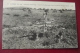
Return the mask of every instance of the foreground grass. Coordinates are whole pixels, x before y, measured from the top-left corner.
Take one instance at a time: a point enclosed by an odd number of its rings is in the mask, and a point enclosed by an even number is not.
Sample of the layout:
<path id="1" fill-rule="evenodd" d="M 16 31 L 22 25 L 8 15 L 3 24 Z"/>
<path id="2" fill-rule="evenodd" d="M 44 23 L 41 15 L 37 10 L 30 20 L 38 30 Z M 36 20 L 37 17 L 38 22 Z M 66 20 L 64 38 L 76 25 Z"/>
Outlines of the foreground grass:
<path id="1" fill-rule="evenodd" d="M 3 44 L 2 48 L 5 49 L 34 49 L 39 48 L 39 49 L 41 48 L 46 49 L 44 48 L 48 49 L 51 48 L 49 49 L 58 48 L 75 48 L 79 47 L 77 45 L 77 39 L 76 24 L 75 11 L 65 11 L 62 13 L 58 12 L 54 13 L 51 9 L 48 13 L 48 17 L 47 15 L 48 20 L 52 20 L 53 19 L 55 20 L 51 27 L 48 28 L 48 31 L 44 32 L 43 28 L 44 30 L 44 27 L 42 26 L 43 27 L 37 27 L 39 26 L 34 27 L 35 23 L 36 25 L 36 21 L 37 21 L 42 23 L 43 26 L 43 21 L 44 20 L 43 15 L 43 10 L 36 10 L 36 11 L 32 9 L 31 8 L 31 13 L 27 11 L 27 8 L 26 11 L 21 10 L 23 9 L 18 9 L 17 11 L 14 9 L 4 9 L 3 22 L 3 29 L 2 34 L 3 32 L 2 41 L 2 46 Z M 60 34 L 64 37 L 62 39 L 58 36 L 61 31 L 62 31 L 62 34 Z M 33 34 L 40 34 L 41 33 L 44 35 L 40 35 L 42 36 L 37 38 L 36 35 Z M 35 40 L 30 39 L 32 38 Z"/>

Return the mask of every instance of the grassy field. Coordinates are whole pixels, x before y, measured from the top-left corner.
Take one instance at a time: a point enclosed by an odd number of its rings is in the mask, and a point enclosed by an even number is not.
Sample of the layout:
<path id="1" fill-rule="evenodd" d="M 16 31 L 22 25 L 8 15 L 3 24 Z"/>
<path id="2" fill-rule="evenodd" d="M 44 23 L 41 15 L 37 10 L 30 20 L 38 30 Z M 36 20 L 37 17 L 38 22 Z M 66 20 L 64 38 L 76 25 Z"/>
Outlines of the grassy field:
<path id="1" fill-rule="evenodd" d="M 44 11 L 43 9 L 37 9 L 21 8 L 4 8 L 3 11 L 3 29 L 2 34 L 3 32 L 2 39 L 2 48 L 5 49 L 38 49 L 36 48 L 41 49 L 47 49 L 62 48 L 75 48 L 79 47 L 77 45 L 77 38 L 76 23 L 76 19 L 75 10 L 69 10 L 71 11 L 66 10 L 61 12 L 58 10 L 56 10 L 56 12 L 53 10 L 49 9 L 47 17 L 48 21 L 54 20 L 55 21 L 51 23 L 51 27 L 48 27 L 46 32 L 44 32 L 44 20 L 45 20 L 43 15 Z M 41 25 L 43 26 L 40 26 Z"/>

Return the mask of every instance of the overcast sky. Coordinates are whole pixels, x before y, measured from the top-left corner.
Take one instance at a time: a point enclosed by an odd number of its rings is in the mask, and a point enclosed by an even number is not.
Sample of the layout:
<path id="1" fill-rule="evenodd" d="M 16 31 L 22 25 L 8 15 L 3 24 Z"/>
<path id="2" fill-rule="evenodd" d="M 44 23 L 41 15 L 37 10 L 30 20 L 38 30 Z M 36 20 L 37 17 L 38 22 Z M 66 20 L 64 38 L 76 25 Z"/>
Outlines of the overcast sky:
<path id="1" fill-rule="evenodd" d="M 54 9 L 70 9 L 75 10 L 75 3 L 65 2 L 52 2 L 40 1 L 7 1 L 9 0 L 3 2 L 3 8 L 10 7 L 24 7 L 37 8 L 41 8 Z"/>

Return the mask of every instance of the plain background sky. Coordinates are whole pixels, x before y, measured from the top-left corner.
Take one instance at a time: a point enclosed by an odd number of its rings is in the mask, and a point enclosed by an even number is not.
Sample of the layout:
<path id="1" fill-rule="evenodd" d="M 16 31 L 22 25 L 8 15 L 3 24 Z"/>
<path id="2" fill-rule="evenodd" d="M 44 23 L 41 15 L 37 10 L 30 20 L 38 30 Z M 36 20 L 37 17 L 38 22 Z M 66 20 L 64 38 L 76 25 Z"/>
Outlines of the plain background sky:
<path id="1" fill-rule="evenodd" d="M 10 7 L 24 7 L 37 8 L 41 8 L 54 9 L 70 9 L 75 10 L 75 3 L 65 2 L 51 2 L 39 1 L 3 1 L 3 8 Z"/>

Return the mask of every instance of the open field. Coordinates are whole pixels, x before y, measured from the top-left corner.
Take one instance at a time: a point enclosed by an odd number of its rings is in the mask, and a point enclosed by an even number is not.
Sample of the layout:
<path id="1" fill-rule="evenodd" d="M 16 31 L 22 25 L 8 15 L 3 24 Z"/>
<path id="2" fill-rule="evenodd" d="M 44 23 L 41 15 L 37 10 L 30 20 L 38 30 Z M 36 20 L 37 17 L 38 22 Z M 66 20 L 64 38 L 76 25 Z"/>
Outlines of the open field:
<path id="1" fill-rule="evenodd" d="M 36 48 L 41 49 L 47 49 L 62 48 L 76 48 L 78 47 L 77 38 L 76 22 L 76 19 L 75 10 L 69 10 L 59 11 L 61 10 L 47 9 L 49 10 L 47 16 L 46 15 L 47 19 L 46 23 L 50 23 L 45 25 L 47 25 L 46 28 L 47 26 L 47 30 L 45 33 L 44 30 L 45 26 L 44 25 L 45 19 L 43 15 L 44 11 L 44 9 L 37 9 L 33 8 L 35 9 L 29 8 L 31 9 L 27 8 L 23 8 L 17 7 L 18 8 L 13 7 L 15 8 L 4 8 L 3 11 L 3 21 L 2 26 L 3 24 L 3 29 L 2 34 L 3 32 L 2 39 L 2 48 L 5 49 L 38 49 Z M 52 21 L 54 22 L 51 22 Z"/>

